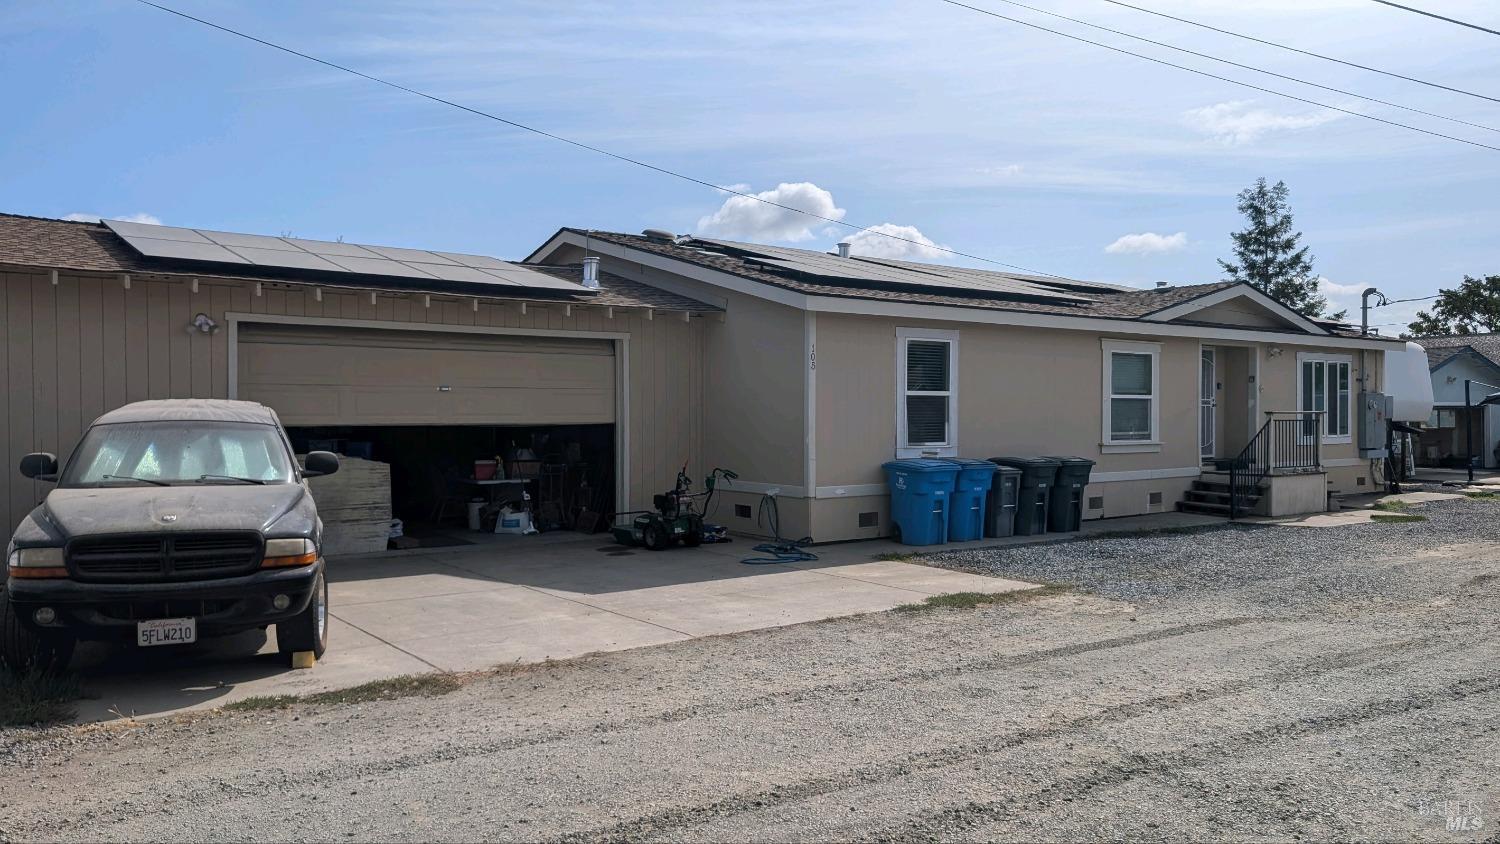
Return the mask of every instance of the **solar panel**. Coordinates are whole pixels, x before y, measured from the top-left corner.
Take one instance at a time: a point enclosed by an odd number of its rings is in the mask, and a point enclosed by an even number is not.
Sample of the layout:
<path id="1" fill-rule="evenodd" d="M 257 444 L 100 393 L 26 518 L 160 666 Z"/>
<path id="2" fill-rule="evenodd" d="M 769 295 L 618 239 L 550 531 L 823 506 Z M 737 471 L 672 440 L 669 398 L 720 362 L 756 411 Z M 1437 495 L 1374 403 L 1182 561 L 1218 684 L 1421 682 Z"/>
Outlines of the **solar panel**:
<path id="1" fill-rule="evenodd" d="M 1002 273 L 926 264 L 917 264 L 859 257 L 843 258 L 831 254 L 799 249 L 715 240 L 704 241 L 751 255 L 753 260 L 800 273 L 843 283 L 875 282 L 956 291 L 986 293 L 1063 301 L 1088 302 L 1089 298 L 1048 286 L 1043 280 L 1011 276 Z"/>
<path id="2" fill-rule="evenodd" d="M 146 238 L 132 238 L 127 241 L 143 254 L 158 257 L 236 264 L 250 264 L 250 261 L 220 245 L 207 242 L 202 243 L 177 240 Z"/>
<path id="3" fill-rule="evenodd" d="M 584 292 L 583 285 L 491 257 L 401 248 L 191 229 L 107 220 L 103 223 L 145 257 L 332 273 L 374 275 L 425 281 L 446 281 L 490 285 L 496 287 Z"/>

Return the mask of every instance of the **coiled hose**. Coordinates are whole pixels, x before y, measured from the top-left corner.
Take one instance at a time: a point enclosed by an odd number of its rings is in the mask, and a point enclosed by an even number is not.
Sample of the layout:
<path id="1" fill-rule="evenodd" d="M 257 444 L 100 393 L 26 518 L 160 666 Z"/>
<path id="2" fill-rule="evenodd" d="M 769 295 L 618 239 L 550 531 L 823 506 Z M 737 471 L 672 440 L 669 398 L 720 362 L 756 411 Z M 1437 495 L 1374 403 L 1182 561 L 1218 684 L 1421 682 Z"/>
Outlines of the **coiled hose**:
<path id="1" fill-rule="evenodd" d="M 768 556 L 750 557 L 741 560 L 742 564 L 759 565 L 784 564 L 790 563 L 816 561 L 818 556 L 802 549 L 812 544 L 811 536 L 795 541 L 784 540 L 780 535 L 779 510 L 776 497 L 771 495 L 763 495 L 758 507 L 757 522 L 759 526 L 769 528 L 774 541 L 753 546 L 752 551 Z"/>

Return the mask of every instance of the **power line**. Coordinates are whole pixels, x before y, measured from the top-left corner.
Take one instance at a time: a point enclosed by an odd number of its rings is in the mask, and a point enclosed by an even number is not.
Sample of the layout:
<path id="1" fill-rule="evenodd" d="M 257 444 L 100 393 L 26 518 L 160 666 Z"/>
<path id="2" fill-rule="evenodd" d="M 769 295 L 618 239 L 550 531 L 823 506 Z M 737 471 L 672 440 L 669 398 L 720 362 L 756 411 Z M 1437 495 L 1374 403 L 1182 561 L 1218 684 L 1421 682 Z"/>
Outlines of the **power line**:
<path id="1" fill-rule="evenodd" d="M 1260 44 L 1370 72 L 1434 88 L 1493 102 L 1500 103 L 1499 98 L 1349 61 L 1222 28 L 1118 0 L 1101 0 L 1112 4 Z"/>
<path id="2" fill-rule="evenodd" d="M 1485 130 L 1500 133 L 1500 129 L 1486 125 L 1444 115 L 1313 82 L 1307 80 L 1166 43 L 1033 6 L 1013 0 L 997 0 L 1006 4 L 1160 47 L 1297 83 L 1430 117 Z"/>
<path id="3" fill-rule="evenodd" d="M 955 0 L 938 0 L 944 3 L 1014 23 L 1054 35 L 1131 56 L 1154 63 L 1284 98 L 1376 122 L 1493 151 L 1500 152 L 1500 147 L 1442 133 L 1336 106 L 1183 65 L 1050 28 L 1034 23 Z"/>
<path id="4" fill-rule="evenodd" d="M 511 127 L 687 182 L 737 196 L 861 233 L 866 233 L 1039 276 L 1064 278 L 1057 275 L 897 235 L 822 215 L 718 184 L 513 120 L 481 109 L 456 102 L 278 44 L 148 0 L 135 0 L 142 4 L 242 39 L 421 98 L 504 124 Z"/>
<path id="5" fill-rule="evenodd" d="M 1371 0 L 1377 3 L 1421 15 L 1433 18 L 1461 26 L 1495 35 L 1500 35 L 1500 31 L 1476 24 L 1393 2 L 1389 0 Z"/>
<path id="6" fill-rule="evenodd" d="M 1425 301 L 1441 298 L 1441 294 L 1432 296 L 1394 300 L 1388 300 L 1379 305 L 1373 307 L 1382 307 L 1402 303 Z"/>

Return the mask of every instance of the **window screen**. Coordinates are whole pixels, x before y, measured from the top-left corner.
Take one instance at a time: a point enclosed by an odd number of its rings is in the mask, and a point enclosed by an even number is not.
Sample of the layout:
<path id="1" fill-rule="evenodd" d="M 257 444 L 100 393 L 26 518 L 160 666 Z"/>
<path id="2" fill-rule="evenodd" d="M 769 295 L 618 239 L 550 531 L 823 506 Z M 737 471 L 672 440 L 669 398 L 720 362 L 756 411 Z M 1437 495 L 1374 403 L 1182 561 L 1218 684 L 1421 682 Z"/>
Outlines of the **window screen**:
<path id="1" fill-rule="evenodd" d="M 946 392 L 949 388 L 949 344 L 945 342 L 918 340 L 910 340 L 907 346 L 907 392 Z"/>
<path id="2" fill-rule="evenodd" d="M 952 343 L 945 340 L 911 338 L 904 341 L 904 364 L 905 392 L 901 399 L 904 425 L 904 447 L 952 446 L 952 402 L 953 396 Z"/>
<path id="3" fill-rule="evenodd" d="M 1111 354 L 1111 395 L 1109 404 L 1110 422 L 1110 440 L 1115 441 L 1150 441 L 1153 437 L 1152 424 L 1154 395 L 1153 372 L 1153 356 L 1147 353 L 1115 352 Z"/>

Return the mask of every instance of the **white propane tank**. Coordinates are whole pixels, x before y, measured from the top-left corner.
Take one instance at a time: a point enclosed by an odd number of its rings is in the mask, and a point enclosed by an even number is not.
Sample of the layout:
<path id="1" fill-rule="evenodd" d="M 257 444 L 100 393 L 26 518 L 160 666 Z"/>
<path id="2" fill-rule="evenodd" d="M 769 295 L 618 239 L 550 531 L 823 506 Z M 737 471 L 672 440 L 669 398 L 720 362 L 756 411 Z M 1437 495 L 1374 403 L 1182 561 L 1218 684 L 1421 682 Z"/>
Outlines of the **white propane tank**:
<path id="1" fill-rule="evenodd" d="M 1424 348 L 1419 343 L 1407 341 L 1404 351 L 1386 351 L 1384 358 L 1384 392 L 1393 398 L 1392 420 L 1402 422 L 1425 422 L 1430 418 L 1433 408 L 1434 396 L 1428 359 Z"/>

